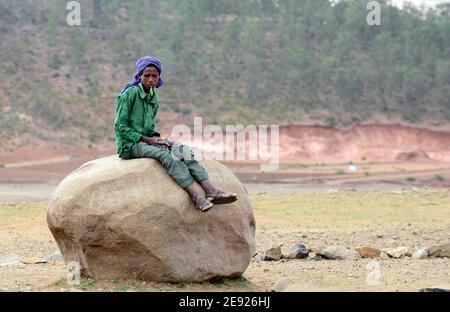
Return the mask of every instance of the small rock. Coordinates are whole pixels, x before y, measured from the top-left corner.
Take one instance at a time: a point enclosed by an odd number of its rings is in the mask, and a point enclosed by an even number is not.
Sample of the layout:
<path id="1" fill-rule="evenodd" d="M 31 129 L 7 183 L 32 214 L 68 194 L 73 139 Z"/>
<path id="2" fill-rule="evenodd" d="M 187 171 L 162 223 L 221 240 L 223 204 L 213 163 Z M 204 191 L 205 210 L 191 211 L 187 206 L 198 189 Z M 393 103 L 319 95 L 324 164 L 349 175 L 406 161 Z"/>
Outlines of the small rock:
<path id="1" fill-rule="evenodd" d="M 11 265 L 19 264 L 22 258 L 19 256 L 15 254 L 10 254 L 2 258 L 0 258 L 0 267 L 3 267 Z"/>
<path id="2" fill-rule="evenodd" d="M 60 251 L 58 250 L 53 253 L 53 254 L 46 257 L 45 260 L 50 261 L 62 261 L 63 259 L 63 257 Z"/>
<path id="3" fill-rule="evenodd" d="M 386 252 L 382 251 L 379 257 L 379 259 L 383 260 L 387 260 L 390 259 L 390 258 Z"/>
<path id="4" fill-rule="evenodd" d="M 428 251 L 429 251 L 429 256 L 434 258 L 437 257 L 445 257 L 450 258 L 450 243 L 440 245 L 431 247 Z"/>
<path id="5" fill-rule="evenodd" d="M 303 244 L 297 244 L 289 248 L 287 252 L 282 254 L 283 258 L 290 259 L 303 259 L 307 258 L 310 250 L 306 248 Z"/>
<path id="6" fill-rule="evenodd" d="M 413 252 L 412 256 L 412 259 L 423 259 L 428 257 L 428 250 L 425 248 L 421 249 L 419 249 Z"/>
<path id="7" fill-rule="evenodd" d="M 264 272 L 268 272 L 270 270 L 268 268 L 264 268 L 263 271 Z"/>
<path id="8" fill-rule="evenodd" d="M 385 236 L 381 234 L 379 234 L 378 233 L 377 238 L 383 238 Z"/>
<path id="9" fill-rule="evenodd" d="M 280 260 L 282 255 L 281 250 L 281 245 L 279 244 L 274 244 L 270 243 L 269 246 L 267 246 L 263 252 L 262 259 L 262 260 L 269 261 L 275 261 Z"/>
<path id="10" fill-rule="evenodd" d="M 281 292 L 285 290 L 289 285 L 289 280 L 286 278 L 284 277 L 280 279 L 272 286 L 271 291 L 274 292 Z"/>
<path id="11" fill-rule="evenodd" d="M 411 248 L 402 246 L 402 247 L 395 248 L 393 249 L 388 249 L 384 251 L 392 258 L 396 258 L 397 259 L 407 257 L 405 256 L 411 257 L 413 252 Z"/>
<path id="12" fill-rule="evenodd" d="M 40 264 L 47 263 L 47 260 L 38 258 L 36 257 L 26 257 L 20 261 L 24 264 Z"/>
<path id="13" fill-rule="evenodd" d="M 429 287 L 420 289 L 419 292 L 450 292 L 450 285 L 448 286 L 443 286 Z"/>
<path id="14" fill-rule="evenodd" d="M 323 257 L 327 259 L 352 260 L 358 260 L 361 258 L 359 254 L 355 251 L 349 250 L 341 246 L 331 246 L 326 248 L 319 253 L 318 254 Z"/>
<path id="15" fill-rule="evenodd" d="M 355 249 L 359 254 L 362 258 L 376 258 L 380 256 L 381 252 L 381 251 L 375 248 L 369 247 L 359 247 Z"/>

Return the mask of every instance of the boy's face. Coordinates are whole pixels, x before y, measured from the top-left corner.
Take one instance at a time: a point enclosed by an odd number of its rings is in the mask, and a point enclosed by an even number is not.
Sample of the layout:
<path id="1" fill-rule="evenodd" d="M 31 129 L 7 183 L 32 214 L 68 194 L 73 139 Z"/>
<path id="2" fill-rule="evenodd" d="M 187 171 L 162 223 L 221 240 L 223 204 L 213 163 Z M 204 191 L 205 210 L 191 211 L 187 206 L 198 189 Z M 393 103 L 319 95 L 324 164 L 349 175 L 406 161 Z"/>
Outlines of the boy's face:
<path id="1" fill-rule="evenodd" d="M 159 74 L 158 70 L 155 67 L 151 66 L 146 68 L 145 68 L 140 77 L 140 78 L 145 89 L 149 90 L 148 89 L 156 87 L 159 80 Z"/>

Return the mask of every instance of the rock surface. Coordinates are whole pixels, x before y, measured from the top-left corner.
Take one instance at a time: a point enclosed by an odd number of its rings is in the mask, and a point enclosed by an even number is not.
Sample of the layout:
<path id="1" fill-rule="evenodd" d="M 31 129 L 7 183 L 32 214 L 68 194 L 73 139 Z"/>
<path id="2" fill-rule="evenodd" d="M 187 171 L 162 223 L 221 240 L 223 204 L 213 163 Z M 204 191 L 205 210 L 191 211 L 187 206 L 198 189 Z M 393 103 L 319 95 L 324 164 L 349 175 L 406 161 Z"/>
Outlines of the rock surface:
<path id="1" fill-rule="evenodd" d="M 305 259 L 307 258 L 310 251 L 308 248 L 307 248 L 302 244 L 295 244 L 282 253 L 282 257 L 286 259 Z"/>
<path id="2" fill-rule="evenodd" d="M 288 287 L 289 285 L 289 281 L 287 278 L 283 277 L 284 278 L 281 278 L 272 286 L 271 291 L 274 292 L 281 292 L 285 291 Z"/>
<path id="3" fill-rule="evenodd" d="M 326 259 L 350 260 L 358 260 L 361 258 L 359 254 L 357 252 L 353 251 L 341 246 L 330 246 L 317 253 Z"/>
<path id="4" fill-rule="evenodd" d="M 262 260 L 269 261 L 277 261 L 281 259 L 282 255 L 281 249 L 281 245 L 280 244 L 270 243 L 264 250 L 262 256 Z"/>
<path id="5" fill-rule="evenodd" d="M 375 248 L 371 247 L 359 247 L 355 249 L 359 254 L 362 258 L 376 258 L 380 256 L 381 255 L 381 251 Z"/>
<path id="6" fill-rule="evenodd" d="M 188 194 L 175 183 L 156 160 L 148 159 L 120 160 L 116 155 L 88 162 L 73 172 L 62 181 L 51 196 L 47 216 L 48 225 L 60 249 L 66 263 L 79 262 L 82 276 L 98 279 L 133 278 L 152 281 L 201 281 L 223 277 L 239 276 L 246 270 L 255 252 L 255 220 L 244 186 L 228 168 L 218 162 L 210 160 L 201 161 L 208 171 L 211 183 L 224 191 L 237 193 L 239 200 L 233 204 L 215 206 L 207 214 L 195 208 Z M 195 183 L 195 188 L 201 190 L 199 185 Z"/>
<path id="7" fill-rule="evenodd" d="M 445 257 L 450 258 L 450 243 L 440 245 L 431 247 L 428 251 L 429 251 L 429 256 L 434 258 L 435 257 Z"/>
<path id="8" fill-rule="evenodd" d="M 385 251 L 389 257 L 398 259 L 406 257 L 411 257 L 413 253 L 413 251 L 412 249 L 408 247 L 402 246 L 403 247 L 399 247 L 390 249 L 386 249 Z"/>

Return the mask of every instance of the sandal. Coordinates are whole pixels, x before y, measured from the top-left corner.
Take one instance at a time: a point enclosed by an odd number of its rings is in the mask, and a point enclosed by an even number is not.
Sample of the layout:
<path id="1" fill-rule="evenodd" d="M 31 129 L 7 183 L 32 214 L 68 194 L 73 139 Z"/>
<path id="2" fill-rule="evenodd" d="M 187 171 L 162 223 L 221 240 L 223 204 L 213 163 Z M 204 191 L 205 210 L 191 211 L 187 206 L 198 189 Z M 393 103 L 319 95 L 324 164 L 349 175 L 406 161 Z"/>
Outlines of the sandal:
<path id="1" fill-rule="evenodd" d="M 212 202 L 203 197 L 199 196 L 194 201 L 194 202 L 199 210 L 203 211 L 201 212 L 206 212 L 210 210 L 214 205 Z"/>
<path id="2" fill-rule="evenodd" d="M 206 199 L 211 202 L 215 204 L 221 205 L 222 204 L 227 204 L 235 202 L 238 198 L 236 193 L 226 193 L 222 191 L 218 190 L 215 194 L 206 194 Z"/>

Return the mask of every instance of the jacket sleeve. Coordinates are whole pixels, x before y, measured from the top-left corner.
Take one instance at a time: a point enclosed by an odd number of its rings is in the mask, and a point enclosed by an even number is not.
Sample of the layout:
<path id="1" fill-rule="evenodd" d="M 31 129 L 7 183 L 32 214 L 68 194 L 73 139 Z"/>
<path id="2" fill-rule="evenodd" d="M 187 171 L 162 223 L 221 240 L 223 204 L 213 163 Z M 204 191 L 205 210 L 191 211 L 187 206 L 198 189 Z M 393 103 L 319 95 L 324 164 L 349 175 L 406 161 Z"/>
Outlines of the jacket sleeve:
<path id="1" fill-rule="evenodd" d="M 116 102 L 115 123 L 114 121 L 115 126 L 115 130 L 118 135 L 122 138 L 131 141 L 135 143 L 139 142 L 142 135 L 135 130 L 129 126 L 129 119 L 132 106 L 134 99 L 132 92 L 125 92 L 124 94 L 117 97 Z"/>

